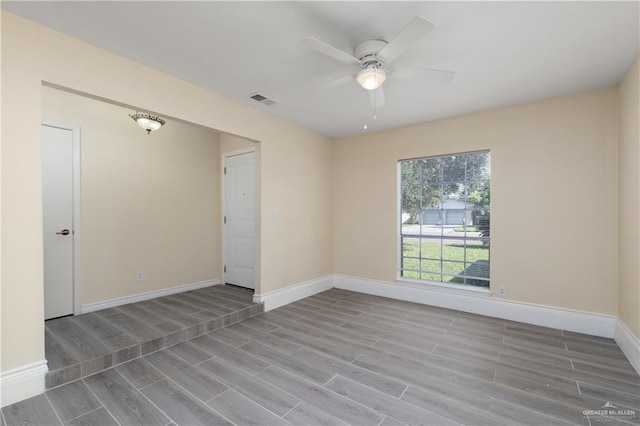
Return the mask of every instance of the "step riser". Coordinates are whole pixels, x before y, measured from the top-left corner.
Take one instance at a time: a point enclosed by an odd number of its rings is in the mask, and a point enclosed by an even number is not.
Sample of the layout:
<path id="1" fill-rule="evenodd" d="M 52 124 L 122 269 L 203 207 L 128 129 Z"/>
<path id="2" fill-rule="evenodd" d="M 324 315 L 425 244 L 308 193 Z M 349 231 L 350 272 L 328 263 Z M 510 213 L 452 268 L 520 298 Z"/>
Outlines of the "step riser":
<path id="1" fill-rule="evenodd" d="M 118 365 L 149 354 L 193 339 L 202 335 L 233 324 L 264 312 L 264 305 L 260 303 L 251 305 L 233 312 L 189 326 L 148 341 L 137 343 L 131 346 L 108 353 L 95 358 L 86 360 L 49 371 L 45 380 L 45 385 L 48 390 L 62 385 L 97 373 Z"/>

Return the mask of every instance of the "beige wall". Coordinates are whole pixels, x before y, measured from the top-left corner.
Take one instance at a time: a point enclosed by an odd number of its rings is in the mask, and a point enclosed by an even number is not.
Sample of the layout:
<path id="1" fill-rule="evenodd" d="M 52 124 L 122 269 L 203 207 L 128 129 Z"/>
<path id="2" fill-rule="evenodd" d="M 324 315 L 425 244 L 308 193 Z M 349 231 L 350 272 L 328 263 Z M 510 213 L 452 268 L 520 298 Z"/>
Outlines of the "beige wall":
<path id="1" fill-rule="evenodd" d="M 80 301 L 82 305 L 180 285 L 196 283 L 220 278 L 220 237 L 219 233 L 220 197 L 220 134 L 202 127 L 169 120 L 163 128 L 148 135 L 127 116 L 136 111 L 43 86 L 43 123 L 81 129 L 81 182 Z M 136 271 L 143 271 L 143 281 L 136 281 Z"/>
<path id="2" fill-rule="evenodd" d="M 277 117 L 239 103 L 99 49 L 2 11 L 2 207 L 2 372 L 44 359 L 43 331 L 41 166 L 40 129 L 43 81 L 201 125 L 260 142 L 261 180 L 261 209 L 260 250 L 262 266 L 259 272 L 259 291 L 263 293 L 311 279 L 314 270 L 320 275 L 331 274 L 331 230 L 330 157 L 331 141 L 327 138 Z M 279 209 L 280 219 L 270 221 L 268 211 Z M 6 318 L 20 318 L 24 320 L 7 323 Z"/>
<path id="3" fill-rule="evenodd" d="M 397 194 L 397 160 L 402 159 L 478 150 L 490 149 L 492 158 L 492 205 L 491 288 L 505 287 L 507 300 L 613 315 L 617 314 L 617 198 L 616 89 L 605 89 L 376 133 L 367 133 L 334 141 L 334 264 L 336 273 L 393 283 L 397 275 L 397 241 L 398 219 Z"/>
<path id="4" fill-rule="evenodd" d="M 224 153 L 239 150 L 251 148 L 255 147 L 257 145 L 255 143 L 246 139 L 236 136 L 225 134 L 220 134 L 220 154 Z"/>
<path id="5" fill-rule="evenodd" d="M 36 43 L 37 33 L 31 29 L 14 25 L 6 19 L 8 14 L 2 12 L 2 168 L 2 216 L 1 253 L 2 272 L 1 283 L 2 299 L 1 314 L 2 318 L 1 371 L 39 361 L 44 360 L 43 322 L 44 318 L 42 280 L 42 209 L 40 148 L 41 83 L 36 72 L 37 55 L 23 51 L 24 47 Z"/>
<path id="6" fill-rule="evenodd" d="M 640 171 L 640 143 L 639 122 L 640 66 L 637 59 L 619 86 L 620 116 L 619 159 L 618 163 L 619 171 L 619 281 L 619 317 L 640 342 Z"/>

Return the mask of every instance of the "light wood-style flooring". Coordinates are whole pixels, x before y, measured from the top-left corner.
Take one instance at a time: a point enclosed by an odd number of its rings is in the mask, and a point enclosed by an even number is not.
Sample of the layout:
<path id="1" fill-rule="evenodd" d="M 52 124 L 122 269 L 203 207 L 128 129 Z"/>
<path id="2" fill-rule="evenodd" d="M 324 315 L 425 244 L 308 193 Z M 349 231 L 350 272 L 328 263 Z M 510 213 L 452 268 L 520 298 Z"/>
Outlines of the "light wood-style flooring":
<path id="1" fill-rule="evenodd" d="M 29 424 L 38 425 L 68 424 L 77 425 L 199 425 L 220 424 L 253 425 L 565 425 L 640 424 L 640 379 L 613 340 L 590 336 L 334 289 L 157 351 L 50 390 L 44 394 L 2 409 L 2 421 L 7 425 Z"/>

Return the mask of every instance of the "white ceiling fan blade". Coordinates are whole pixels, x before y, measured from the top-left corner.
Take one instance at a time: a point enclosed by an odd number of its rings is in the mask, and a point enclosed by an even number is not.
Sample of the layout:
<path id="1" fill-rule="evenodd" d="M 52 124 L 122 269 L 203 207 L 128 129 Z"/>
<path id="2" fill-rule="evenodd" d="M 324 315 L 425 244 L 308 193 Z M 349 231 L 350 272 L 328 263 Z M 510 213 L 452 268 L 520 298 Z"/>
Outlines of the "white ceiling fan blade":
<path id="1" fill-rule="evenodd" d="M 420 79 L 438 82 L 446 82 L 452 80 L 455 75 L 453 71 L 424 68 L 406 67 L 394 67 L 390 73 L 392 78 L 407 79 Z"/>
<path id="2" fill-rule="evenodd" d="M 355 75 L 347 75 L 320 85 L 312 89 L 314 91 L 319 91 L 329 89 L 355 80 Z"/>
<path id="3" fill-rule="evenodd" d="M 377 89 L 369 91 L 369 96 L 372 109 L 374 112 L 381 107 L 385 106 L 386 102 L 384 93 L 383 86 L 381 86 Z"/>
<path id="4" fill-rule="evenodd" d="M 308 37 L 301 41 L 304 45 L 339 61 L 350 64 L 358 65 L 360 64 L 359 60 L 350 54 L 343 51 L 320 40 L 313 37 Z"/>
<path id="5" fill-rule="evenodd" d="M 389 62 L 393 60 L 419 39 L 429 33 L 434 27 L 433 23 L 422 17 L 416 16 L 406 27 L 402 29 L 398 35 L 394 38 L 378 53 L 378 57 L 385 62 Z"/>

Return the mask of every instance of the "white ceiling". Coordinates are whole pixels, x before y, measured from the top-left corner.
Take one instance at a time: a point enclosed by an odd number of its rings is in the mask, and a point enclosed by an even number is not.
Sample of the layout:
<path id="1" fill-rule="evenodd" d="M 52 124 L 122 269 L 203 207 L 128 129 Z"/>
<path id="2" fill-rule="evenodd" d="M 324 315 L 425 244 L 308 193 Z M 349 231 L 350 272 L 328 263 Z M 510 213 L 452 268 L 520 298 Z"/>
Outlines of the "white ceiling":
<path id="1" fill-rule="evenodd" d="M 290 120 L 328 136 L 339 137 L 363 132 L 364 123 L 373 131 L 612 85 L 619 81 L 639 53 L 639 2 L 232 2 L 3 2 L 2 8 L 100 47 L 231 98 Z M 314 87 L 355 71 L 353 67 L 329 58 L 302 45 L 301 40 L 311 35 L 350 53 L 359 42 L 376 38 L 391 40 L 416 14 L 425 17 L 435 25 L 435 30 L 395 60 L 394 65 L 453 70 L 456 74 L 452 81 L 388 79 L 385 84 L 386 106 L 380 109 L 374 122 L 367 92 L 355 82 L 316 92 Z M 267 107 L 248 98 L 257 91 L 278 103 Z"/>

